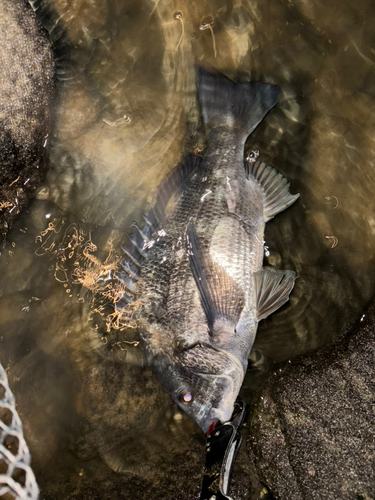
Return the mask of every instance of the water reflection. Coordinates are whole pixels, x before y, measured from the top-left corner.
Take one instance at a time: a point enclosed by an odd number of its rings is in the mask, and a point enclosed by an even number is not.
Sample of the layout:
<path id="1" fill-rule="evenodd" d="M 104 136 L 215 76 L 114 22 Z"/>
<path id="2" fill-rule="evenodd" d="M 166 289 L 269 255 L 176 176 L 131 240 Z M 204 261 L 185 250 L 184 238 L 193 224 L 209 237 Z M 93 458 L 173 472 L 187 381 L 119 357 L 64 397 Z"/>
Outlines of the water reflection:
<path id="1" fill-rule="evenodd" d="M 135 345 L 120 343 L 137 341 L 136 332 L 107 331 L 91 293 L 72 278 L 55 280 L 57 260 L 68 247 L 62 233 L 54 232 L 54 252 L 40 252 L 41 241 L 36 239 L 54 219 L 80 232 L 97 247 L 89 253 L 104 262 L 133 219 L 139 220 L 160 181 L 181 159 L 187 150 L 204 148 L 194 82 L 194 62 L 203 62 L 239 80 L 259 79 L 280 85 L 283 94 L 279 104 L 248 140 L 247 149 L 255 148 L 291 182 L 291 192 L 301 192 L 300 201 L 266 226 L 267 264 L 296 270 L 299 276 L 289 304 L 261 324 L 252 356 L 253 367 L 245 383 L 244 394 L 258 383 L 259 375 L 277 361 L 284 361 L 336 338 L 360 313 L 373 294 L 374 267 L 374 142 L 375 90 L 373 37 L 375 18 L 367 1 L 348 3 L 243 1 L 104 1 L 84 0 L 74 3 L 52 0 L 34 3 L 47 26 L 57 26 L 51 34 L 59 59 L 58 99 L 56 105 L 56 126 L 50 148 L 51 170 L 28 213 L 22 216 L 9 234 L 1 258 L 1 321 L 2 361 L 9 367 L 41 484 L 52 491 L 51 479 L 78 481 L 84 460 L 91 471 L 101 458 L 112 469 L 156 480 L 173 467 L 173 457 L 195 448 L 198 462 L 201 437 L 192 423 L 175 409 L 149 372 L 141 367 L 142 357 Z M 195 483 L 199 485 L 199 470 L 195 481 L 187 482 L 190 495 L 196 494 Z M 58 457 L 61 463 L 52 474 L 47 464 Z M 68 266 L 69 274 L 74 270 L 74 258 Z"/>

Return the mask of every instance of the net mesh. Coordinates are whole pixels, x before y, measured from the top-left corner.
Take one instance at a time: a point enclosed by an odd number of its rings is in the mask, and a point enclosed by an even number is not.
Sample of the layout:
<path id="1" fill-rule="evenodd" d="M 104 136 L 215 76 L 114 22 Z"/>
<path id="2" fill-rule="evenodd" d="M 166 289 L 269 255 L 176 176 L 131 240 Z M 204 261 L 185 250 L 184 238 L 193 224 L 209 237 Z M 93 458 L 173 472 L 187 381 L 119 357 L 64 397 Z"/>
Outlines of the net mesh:
<path id="1" fill-rule="evenodd" d="M 6 500 L 37 499 L 39 495 L 39 489 L 33 472 L 30 466 L 30 452 L 23 436 L 23 432 L 22 423 L 16 409 L 14 396 L 9 386 L 7 376 L 3 367 L 0 362 L 0 500 Z"/>

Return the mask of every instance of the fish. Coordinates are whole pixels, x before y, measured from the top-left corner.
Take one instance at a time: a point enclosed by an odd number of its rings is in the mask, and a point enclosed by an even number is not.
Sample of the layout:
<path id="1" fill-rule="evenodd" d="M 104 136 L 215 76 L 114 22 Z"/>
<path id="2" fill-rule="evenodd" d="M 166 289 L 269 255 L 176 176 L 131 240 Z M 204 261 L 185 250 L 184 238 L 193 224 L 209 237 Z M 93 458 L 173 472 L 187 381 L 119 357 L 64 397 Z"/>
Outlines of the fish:
<path id="1" fill-rule="evenodd" d="M 191 154 L 160 186 L 153 206 L 144 217 L 144 226 L 134 223 L 134 232 L 128 235 L 129 244 L 123 247 L 122 271 L 116 274 L 125 289 L 114 305 L 120 317 L 131 309 L 144 348 L 147 361 L 156 376 L 177 405 L 190 416 L 205 433 L 230 420 L 247 368 L 249 355 L 256 336 L 258 323 L 286 303 L 294 286 L 296 275 L 294 271 L 263 268 L 265 224 L 296 201 L 300 194 L 291 195 L 289 184 L 283 176 L 263 161 L 244 162 L 245 141 L 267 114 L 278 102 L 281 90 L 276 85 L 260 82 L 235 83 L 222 74 L 198 67 L 196 77 L 197 93 L 207 140 L 207 148 L 204 158 Z"/>

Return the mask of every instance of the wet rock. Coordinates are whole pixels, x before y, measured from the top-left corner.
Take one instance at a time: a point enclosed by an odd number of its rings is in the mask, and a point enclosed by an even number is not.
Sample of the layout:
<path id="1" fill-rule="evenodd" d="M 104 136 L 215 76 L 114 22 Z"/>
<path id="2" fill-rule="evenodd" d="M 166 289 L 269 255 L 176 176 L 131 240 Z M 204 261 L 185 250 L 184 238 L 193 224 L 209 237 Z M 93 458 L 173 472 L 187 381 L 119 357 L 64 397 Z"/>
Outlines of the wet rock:
<path id="1" fill-rule="evenodd" d="M 47 168 L 46 144 L 50 125 L 51 105 L 53 90 L 54 60 L 50 44 L 45 33 L 40 26 L 31 7 L 22 0 L 0 0 L 0 37 L 1 41 L 0 58 L 0 71 L 2 76 L 0 85 L 0 230 L 4 235 L 18 213 L 28 204 L 29 200 L 45 175 Z"/>
<path id="2" fill-rule="evenodd" d="M 259 393 L 250 418 L 250 429 L 249 452 L 255 463 L 260 479 L 268 488 L 273 498 L 290 500 L 331 498 L 350 499 L 375 498 L 374 462 L 375 450 L 375 384 L 373 370 L 375 359 L 374 334 L 375 324 L 375 303 L 351 331 L 346 340 L 331 349 L 327 348 L 311 356 L 297 359 L 283 372 L 271 375 Z"/>

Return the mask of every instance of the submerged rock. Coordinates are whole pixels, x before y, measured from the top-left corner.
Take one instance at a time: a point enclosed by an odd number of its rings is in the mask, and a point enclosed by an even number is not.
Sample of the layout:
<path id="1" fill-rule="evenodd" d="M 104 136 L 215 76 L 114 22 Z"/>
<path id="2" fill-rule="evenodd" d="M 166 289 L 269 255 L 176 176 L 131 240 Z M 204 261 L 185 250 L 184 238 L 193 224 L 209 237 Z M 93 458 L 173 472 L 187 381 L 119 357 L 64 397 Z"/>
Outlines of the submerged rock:
<path id="1" fill-rule="evenodd" d="M 375 383 L 373 370 L 375 359 L 374 332 L 375 326 L 375 305 L 374 303 L 341 344 L 331 348 L 327 348 L 311 356 L 297 359 L 283 372 L 271 375 L 259 393 L 250 418 L 250 455 L 254 460 L 260 480 L 267 486 L 272 498 L 292 500 L 327 498 L 353 499 L 367 499 L 375 497 L 374 457 L 375 453 Z"/>
<path id="2" fill-rule="evenodd" d="M 27 205 L 30 198 L 44 177 L 47 170 L 46 144 L 48 139 L 53 91 L 54 61 L 50 43 L 46 34 L 42 29 L 32 9 L 22 0 L 0 0 L 0 37 L 1 41 L 0 58 L 0 71 L 2 76 L 0 85 L 0 230 L 4 235 L 18 213 Z"/>

